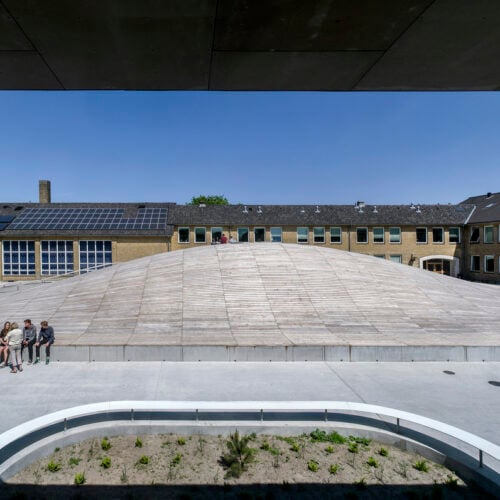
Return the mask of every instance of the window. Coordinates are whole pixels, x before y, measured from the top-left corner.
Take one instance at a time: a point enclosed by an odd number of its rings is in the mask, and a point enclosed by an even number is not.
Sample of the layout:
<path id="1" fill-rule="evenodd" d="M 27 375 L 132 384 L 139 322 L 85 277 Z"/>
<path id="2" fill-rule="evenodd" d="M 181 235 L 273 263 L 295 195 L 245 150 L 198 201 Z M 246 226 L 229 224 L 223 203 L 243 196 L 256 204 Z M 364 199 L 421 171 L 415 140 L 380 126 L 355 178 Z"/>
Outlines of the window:
<path id="1" fill-rule="evenodd" d="M 323 227 L 314 227 L 313 230 L 314 243 L 325 243 L 325 228 Z"/>
<path id="2" fill-rule="evenodd" d="M 3 275 L 35 275 L 35 241 L 3 241 Z"/>
<path id="3" fill-rule="evenodd" d="M 493 226 L 485 226 L 484 229 L 484 243 L 493 243 Z"/>
<path id="4" fill-rule="evenodd" d="M 473 272 L 479 272 L 480 270 L 480 256 L 476 255 L 472 255 L 474 256 L 471 256 L 470 270 Z"/>
<path id="5" fill-rule="evenodd" d="M 41 253 L 41 275 L 61 275 L 69 273 L 74 270 L 73 249 L 73 241 L 61 241 L 41 241 L 40 247 Z"/>
<path id="6" fill-rule="evenodd" d="M 385 254 L 374 254 L 373 256 L 377 258 L 384 259 L 385 259 Z"/>
<path id="7" fill-rule="evenodd" d="M 308 243 L 308 228 L 306 227 L 298 227 L 297 230 L 297 242 L 300 243 Z"/>
<path id="8" fill-rule="evenodd" d="M 374 227 L 373 230 L 373 242 L 376 243 L 380 243 L 378 244 L 384 243 L 384 228 L 382 227 Z"/>
<path id="9" fill-rule="evenodd" d="M 427 244 L 427 228 L 425 227 L 417 227 L 416 230 L 416 240 L 417 244 Z"/>
<path id="10" fill-rule="evenodd" d="M 80 272 L 83 273 L 93 271 L 93 270 L 109 266 L 112 264 L 112 241 L 79 241 L 79 252 Z"/>
<path id="11" fill-rule="evenodd" d="M 202 227 L 198 227 L 196 228 L 195 229 L 195 243 L 205 243 L 206 241 L 206 228 Z"/>
<path id="12" fill-rule="evenodd" d="M 402 262 L 402 255 L 390 255 L 390 261 L 393 262 L 401 264 Z"/>
<path id="13" fill-rule="evenodd" d="M 333 244 L 341 244 L 342 242 L 342 235 L 341 228 L 339 227 L 332 227 L 330 230 L 330 243 Z"/>
<path id="14" fill-rule="evenodd" d="M 189 243 L 189 228 L 187 227 L 180 227 L 178 231 L 178 239 L 179 243 Z"/>
<path id="15" fill-rule="evenodd" d="M 484 271 L 487 273 L 493 273 L 494 271 L 494 256 L 492 255 L 485 255 L 484 258 Z"/>
<path id="16" fill-rule="evenodd" d="M 390 235 L 390 243 L 401 243 L 401 229 L 398 227 L 392 227 L 389 229 Z"/>
<path id="17" fill-rule="evenodd" d="M 449 242 L 452 243 L 456 243 L 456 244 L 460 243 L 460 228 L 458 227 L 450 227 L 449 230 Z"/>
<path id="18" fill-rule="evenodd" d="M 222 227 L 212 227 L 211 230 L 212 239 L 212 243 L 216 243 L 219 242 L 222 235 Z"/>
<path id="19" fill-rule="evenodd" d="M 443 228 L 432 228 L 433 239 L 433 243 L 437 243 L 439 244 L 444 243 L 444 232 Z"/>
<path id="20" fill-rule="evenodd" d="M 280 227 L 272 227 L 270 228 L 271 242 L 281 242 L 282 240 L 282 228 Z"/>
<path id="21" fill-rule="evenodd" d="M 471 232 L 470 243 L 479 243 L 480 241 L 480 231 L 479 227 L 472 227 Z"/>
<path id="22" fill-rule="evenodd" d="M 238 241 L 241 242 L 248 242 L 249 240 L 249 229 L 245 227 L 239 227 L 237 230 Z"/>
<path id="23" fill-rule="evenodd" d="M 357 243 L 361 243 L 364 244 L 368 242 L 368 230 L 365 226 L 365 228 L 357 228 L 356 231 L 357 239 Z"/>
<path id="24" fill-rule="evenodd" d="M 265 240 L 265 228 L 254 228 L 254 241 L 257 242 L 264 242 Z"/>

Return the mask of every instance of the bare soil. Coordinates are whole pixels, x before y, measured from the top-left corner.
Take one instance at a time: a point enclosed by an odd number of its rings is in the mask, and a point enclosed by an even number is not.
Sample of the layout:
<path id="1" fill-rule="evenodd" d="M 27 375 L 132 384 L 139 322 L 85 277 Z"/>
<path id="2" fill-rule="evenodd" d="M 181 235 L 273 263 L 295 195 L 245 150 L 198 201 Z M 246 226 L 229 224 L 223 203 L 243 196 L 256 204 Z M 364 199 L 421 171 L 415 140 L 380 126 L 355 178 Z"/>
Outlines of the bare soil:
<path id="1" fill-rule="evenodd" d="M 104 450 L 100 439 L 91 439 L 63 449 L 57 449 L 49 456 L 34 463 L 10 479 L 7 485 L 0 486 L 0 497 L 45 498 L 196 498 L 321 498 L 420 498 L 487 498 L 475 485 L 467 485 L 447 468 L 394 447 L 374 442 L 356 443 L 352 439 L 343 444 L 315 441 L 309 436 L 305 435 L 288 438 L 261 435 L 253 436 L 248 445 L 254 450 L 252 460 L 240 477 L 230 477 L 222 456 L 228 452 L 226 436 L 196 435 L 184 436 L 170 434 L 110 437 L 110 449 Z M 75 486 L 75 476 L 84 474 L 85 482 L 82 486 Z M 417 462 L 424 462 L 428 471 L 417 470 Z M 104 466 L 109 457 L 109 467 Z"/>

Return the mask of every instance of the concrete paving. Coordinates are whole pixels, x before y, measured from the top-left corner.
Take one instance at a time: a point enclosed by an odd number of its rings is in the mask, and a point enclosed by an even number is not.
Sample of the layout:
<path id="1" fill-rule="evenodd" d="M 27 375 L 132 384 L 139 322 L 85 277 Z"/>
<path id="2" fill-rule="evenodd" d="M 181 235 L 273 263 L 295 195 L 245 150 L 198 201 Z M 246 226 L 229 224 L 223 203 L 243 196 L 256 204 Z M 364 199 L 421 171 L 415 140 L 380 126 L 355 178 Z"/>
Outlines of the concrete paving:
<path id="1" fill-rule="evenodd" d="M 160 254 L 124 263 L 86 275 L 0 294 L 0 317 L 20 322 L 28 316 L 37 324 L 45 318 L 54 326 L 56 334 L 55 358 L 61 361 L 293 361 L 435 361 L 442 360 L 463 361 L 500 360 L 500 287 L 468 282 L 359 254 L 311 246 L 264 243 L 260 244 L 219 245 Z"/>
<path id="2" fill-rule="evenodd" d="M 500 363 L 331 363 L 323 362 L 301 363 L 205 363 L 131 362 L 127 363 L 52 363 L 48 365 L 26 366 L 23 373 L 10 374 L 7 369 L 0 370 L 0 382 L 5 389 L 2 399 L 2 406 L 9 410 L 2 413 L 0 432 L 39 416 L 55 411 L 84 404 L 114 400 L 204 400 L 233 401 L 256 400 L 303 401 L 325 400 L 362 402 L 400 409 L 438 420 L 476 434 L 500 445 L 500 386 L 493 386 L 489 381 L 500 381 Z M 454 371 L 454 375 L 446 374 L 443 370 Z"/>

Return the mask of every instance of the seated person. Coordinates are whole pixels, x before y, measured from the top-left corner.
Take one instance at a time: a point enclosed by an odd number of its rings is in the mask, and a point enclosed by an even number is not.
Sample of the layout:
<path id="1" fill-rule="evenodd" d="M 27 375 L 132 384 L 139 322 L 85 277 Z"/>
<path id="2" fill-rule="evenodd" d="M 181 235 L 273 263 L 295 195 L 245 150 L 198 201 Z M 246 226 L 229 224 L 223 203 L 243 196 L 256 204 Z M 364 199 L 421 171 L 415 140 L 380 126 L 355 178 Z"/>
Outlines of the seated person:
<path id="1" fill-rule="evenodd" d="M 40 363 L 40 346 L 46 344 L 47 344 L 45 349 L 46 355 L 46 364 L 49 364 L 50 358 L 50 347 L 55 341 L 54 331 L 53 327 L 49 326 L 47 321 L 42 321 L 40 330 L 38 340 L 35 345 L 36 349 L 36 357 L 35 364 Z"/>

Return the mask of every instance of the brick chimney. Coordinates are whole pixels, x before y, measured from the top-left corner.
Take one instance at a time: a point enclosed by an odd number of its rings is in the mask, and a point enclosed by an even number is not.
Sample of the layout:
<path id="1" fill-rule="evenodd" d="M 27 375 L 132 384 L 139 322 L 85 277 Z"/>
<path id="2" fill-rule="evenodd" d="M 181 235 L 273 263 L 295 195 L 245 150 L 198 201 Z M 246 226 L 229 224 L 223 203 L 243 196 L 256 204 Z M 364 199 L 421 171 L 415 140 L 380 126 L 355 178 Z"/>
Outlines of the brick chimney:
<path id="1" fill-rule="evenodd" d="M 49 180 L 39 180 L 39 203 L 51 203 L 51 184 Z"/>

